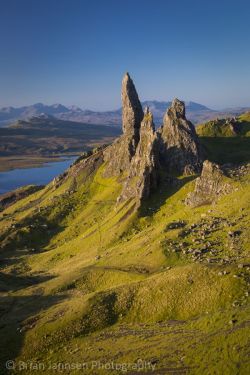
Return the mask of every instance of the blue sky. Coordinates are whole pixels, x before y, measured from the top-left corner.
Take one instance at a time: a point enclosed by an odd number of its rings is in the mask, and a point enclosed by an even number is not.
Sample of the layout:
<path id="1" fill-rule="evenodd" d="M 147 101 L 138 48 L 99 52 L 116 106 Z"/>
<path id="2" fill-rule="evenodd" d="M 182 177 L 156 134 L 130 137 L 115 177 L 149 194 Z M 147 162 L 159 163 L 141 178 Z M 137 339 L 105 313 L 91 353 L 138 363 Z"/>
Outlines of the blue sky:
<path id="1" fill-rule="evenodd" d="M 122 76 L 128 70 L 134 80 L 141 99 L 170 100 L 174 97 L 199 102 L 214 108 L 221 108 L 231 106 L 250 106 L 250 29 L 249 25 L 250 3 L 246 0 L 209 0 L 177 0 L 90 0 L 0 0 L 0 107 L 10 105 L 17 106 L 42 102 L 49 104 L 61 102 L 66 105 L 74 104 L 86 108 L 98 110 L 114 109 L 120 106 L 120 88 Z"/>

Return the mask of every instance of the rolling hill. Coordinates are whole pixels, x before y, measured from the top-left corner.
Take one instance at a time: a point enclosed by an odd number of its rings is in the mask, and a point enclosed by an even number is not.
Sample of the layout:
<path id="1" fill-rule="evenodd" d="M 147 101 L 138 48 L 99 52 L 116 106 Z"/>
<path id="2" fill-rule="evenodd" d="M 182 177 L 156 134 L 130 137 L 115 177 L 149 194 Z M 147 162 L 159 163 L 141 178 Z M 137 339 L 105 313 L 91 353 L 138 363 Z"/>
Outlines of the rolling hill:
<path id="1" fill-rule="evenodd" d="M 196 130 L 202 144 L 210 160 L 221 163 L 238 163 L 249 162 L 250 137 L 249 139 L 250 131 L 250 117 L 249 112 L 247 112 L 235 118 L 224 119 L 207 122 L 196 127 Z"/>
<path id="2" fill-rule="evenodd" d="M 246 112 L 235 118 L 217 119 L 197 126 L 196 129 L 197 134 L 204 137 L 228 137 L 241 136 L 245 136 L 250 137 L 250 112 Z"/>

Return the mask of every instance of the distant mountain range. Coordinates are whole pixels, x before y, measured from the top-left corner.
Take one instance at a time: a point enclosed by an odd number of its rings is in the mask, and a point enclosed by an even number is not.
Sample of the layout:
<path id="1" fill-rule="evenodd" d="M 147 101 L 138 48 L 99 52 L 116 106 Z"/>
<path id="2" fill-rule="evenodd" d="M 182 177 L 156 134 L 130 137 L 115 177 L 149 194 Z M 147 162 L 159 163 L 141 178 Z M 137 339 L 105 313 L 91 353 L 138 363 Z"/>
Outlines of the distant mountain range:
<path id="1" fill-rule="evenodd" d="M 33 105 L 14 108 L 16 107 L 6 107 L 0 108 L 0 126 L 5 126 L 19 119 L 26 120 L 34 116 L 38 116 L 42 114 L 52 115 L 58 119 L 91 124 L 121 126 L 121 115 L 122 113 L 121 108 L 113 111 L 100 111 L 84 110 L 76 106 L 71 106 L 67 107 L 61 104 L 45 105 L 41 103 L 37 103 Z M 201 104 L 190 101 L 191 102 L 186 102 L 186 106 L 187 118 L 195 124 L 201 123 L 212 119 L 238 115 L 249 110 L 250 106 L 248 107 L 231 108 L 220 111 L 213 110 Z M 170 106 L 171 102 L 159 101 L 144 101 L 142 103 L 143 107 L 149 106 L 154 116 L 154 120 L 157 125 L 160 125 L 166 109 Z"/>

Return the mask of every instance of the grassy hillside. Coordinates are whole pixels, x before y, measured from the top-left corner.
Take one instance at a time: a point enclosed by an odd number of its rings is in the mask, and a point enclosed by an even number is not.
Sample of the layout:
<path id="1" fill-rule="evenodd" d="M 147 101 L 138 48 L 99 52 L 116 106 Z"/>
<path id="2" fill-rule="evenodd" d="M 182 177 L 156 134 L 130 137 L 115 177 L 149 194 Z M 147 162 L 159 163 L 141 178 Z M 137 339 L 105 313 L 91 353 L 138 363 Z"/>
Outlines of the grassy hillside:
<path id="1" fill-rule="evenodd" d="M 196 131 L 199 136 L 205 152 L 209 160 L 213 161 L 220 164 L 229 163 L 243 163 L 250 162 L 250 112 L 248 112 L 238 117 L 233 121 L 225 119 L 216 120 L 207 122 L 196 127 Z"/>
<path id="2" fill-rule="evenodd" d="M 215 120 L 212 120 L 204 124 L 199 125 L 196 127 L 196 131 L 199 136 L 208 137 L 231 137 L 236 136 L 236 134 L 228 123 L 225 122 L 225 119 L 219 119 Z"/>
<path id="3" fill-rule="evenodd" d="M 250 370 L 247 360 L 250 329 L 249 318 L 249 210 L 250 195 L 249 184 L 249 174 L 240 173 L 228 180 L 232 187 L 232 192 L 218 200 L 216 204 L 191 208 L 184 203 L 189 192 L 193 190 L 196 176 L 179 177 L 179 182 L 172 187 L 164 180 L 156 193 L 139 211 L 135 213 L 133 200 L 117 206 L 116 200 L 121 190 L 120 181 L 115 178 L 103 178 L 104 165 L 96 162 L 95 168 L 88 167 L 89 159 L 80 159 L 66 174 L 53 183 L 12 205 L 0 213 L 1 265 L 0 278 L 1 302 L 0 331 L 2 348 L 0 353 L 1 373 L 5 374 L 4 364 L 7 359 L 15 359 L 17 368 L 12 372 L 30 374 L 39 373 L 54 374 L 54 370 L 49 368 L 49 363 L 85 363 L 85 374 L 106 374 L 111 373 L 107 366 L 114 362 L 118 365 L 124 363 L 130 375 L 135 373 L 132 363 L 143 364 L 143 372 L 162 374 L 172 373 L 185 374 L 247 374 Z M 31 361 L 23 371 L 19 371 L 20 361 Z M 79 370 L 66 368 L 62 373 L 79 374 Z M 40 364 L 46 368 L 38 371 L 31 367 Z M 235 157 L 237 162 L 241 157 L 241 147 Z M 122 369 L 117 367 L 113 373 L 122 373 Z M 100 150 L 95 153 L 97 161 Z M 219 146 L 214 155 L 219 155 Z"/>
<path id="4" fill-rule="evenodd" d="M 243 136 L 250 137 L 250 112 L 247 112 L 234 119 L 222 119 L 212 120 L 205 123 L 197 126 L 196 129 L 197 134 L 202 137 L 228 137 Z"/>

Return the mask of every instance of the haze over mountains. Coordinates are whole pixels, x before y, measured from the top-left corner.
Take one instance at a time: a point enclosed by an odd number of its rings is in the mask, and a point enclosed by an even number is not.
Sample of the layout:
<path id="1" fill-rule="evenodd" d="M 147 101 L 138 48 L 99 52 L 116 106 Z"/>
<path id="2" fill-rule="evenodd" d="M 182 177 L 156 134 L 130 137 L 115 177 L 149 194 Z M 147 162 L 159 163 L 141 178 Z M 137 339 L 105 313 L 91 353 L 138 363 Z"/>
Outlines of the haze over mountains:
<path id="1" fill-rule="evenodd" d="M 121 126 L 121 116 L 122 112 L 121 108 L 111 111 L 100 111 L 84 110 L 76 106 L 65 106 L 61 104 L 46 105 L 41 103 L 37 103 L 33 105 L 20 107 L 6 107 L 0 108 L 0 126 L 5 126 L 19 119 L 26 119 L 43 114 L 51 115 L 59 119 L 92 124 L 99 124 L 106 125 Z M 195 124 L 197 124 L 211 119 L 238 115 L 248 110 L 250 107 L 231 108 L 219 111 L 211 109 L 201 104 L 190 101 L 191 102 L 186 102 L 186 110 L 188 118 Z M 161 124 L 163 116 L 166 110 L 171 104 L 171 102 L 165 101 L 156 101 L 152 100 L 142 102 L 143 107 L 149 106 L 154 116 L 154 120 L 157 125 Z"/>

